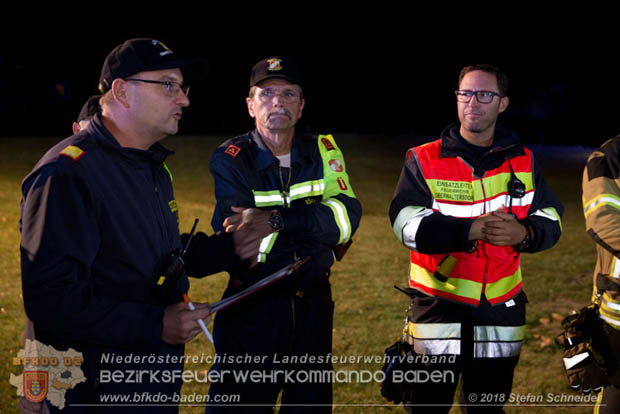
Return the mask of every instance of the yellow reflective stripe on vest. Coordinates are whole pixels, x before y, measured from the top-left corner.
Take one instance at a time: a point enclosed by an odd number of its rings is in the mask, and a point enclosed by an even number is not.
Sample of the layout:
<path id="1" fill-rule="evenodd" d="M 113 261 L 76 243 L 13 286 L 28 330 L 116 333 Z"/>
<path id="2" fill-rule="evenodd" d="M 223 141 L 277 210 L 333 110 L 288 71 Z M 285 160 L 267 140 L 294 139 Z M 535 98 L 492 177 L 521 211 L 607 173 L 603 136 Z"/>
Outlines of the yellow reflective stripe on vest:
<path id="1" fill-rule="evenodd" d="M 433 214 L 433 210 L 423 207 L 419 207 L 409 206 L 402 209 L 399 213 L 393 225 L 393 231 L 400 242 L 405 244 L 408 247 L 412 249 L 416 249 L 415 237 L 421 221 L 426 216 Z M 407 230 L 405 235 L 405 226 Z"/>
<path id="2" fill-rule="evenodd" d="M 605 206 L 609 206 L 620 210 L 620 198 L 612 194 L 602 194 L 586 202 L 584 199 L 584 216 L 587 218 L 589 214 L 590 214 L 596 210 L 600 207 Z"/>
<path id="3" fill-rule="evenodd" d="M 254 200 L 256 207 L 281 206 L 288 204 L 290 200 L 287 198 L 283 198 L 281 193 L 277 190 L 273 191 L 258 191 L 252 190 L 254 196 Z"/>
<path id="4" fill-rule="evenodd" d="M 163 164 L 163 168 L 167 171 L 170 178 L 171 184 L 173 181 L 173 177 L 171 172 L 169 168 L 166 164 L 165 161 Z"/>
<path id="5" fill-rule="evenodd" d="M 279 233 L 278 232 L 274 232 L 262 239 L 259 248 L 259 252 L 256 260 L 260 263 L 264 263 L 268 255 L 272 249 L 276 239 Z"/>
<path id="6" fill-rule="evenodd" d="M 479 202 L 486 199 L 493 198 L 499 195 L 507 193 L 507 185 L 511 177 L 511 173 L 499 173 L 492 176 L 480 179 L 477 179 L 472 182 L 466 181 L 456 181 L 436 179 L 425 179 L 435 199 L 440 200 L 461 202 L 465 201 L 474 202 Z M 524 183 L 527 192 L 533 191 L 532 174 L 525 172 L 514 173 Z"/>
<path id="7" fill-rule="evenodd" d="M 485 198 L 491 198 L 508 191 L 508 184 L 511 179 L 511 174 L 508 172 L 504 173 L 499 173 L 489 177 L 481 178 L 483 179 L 474 181 L 474 193 L 475 201 L 483 200 Z M 532 172 L 516 172 L 515 175 L 525 186 L 526 192 L 530 192 L 534 189 L 533 185 Z M 484 186 L 484 193 L 481 187 Z M 513 199 L 513 203 L 518 199 Z M 482 185 L 481 185 L 480 181 L 482 181 Z"/>
<path id="8" fill-rule="evenodd" d="M 351 236 L 351 226 L 350 222 L 346 208 L 343 203 L 338 200 L 334 198 L 323 201 L 321 204 L 328 206 L 332 211 L 336 223 L 339 229 L 340 233 L 339 239 L 336 244 L 340 244 L 348 242 Z"/>
<path id="9" fill-rule="evenodd" d="M 491 300 L 506 294 L 516 287 L 520 283 L 522 282 L 522 277 L 521 268 L 520 265 L 515 273 L 511 275 L 508 275 L 497 281 L 492 283 L 487 283 L 485 289 L 485 294 L 488 299 Z"/>
<path id="10" fill-rule="evenodd" d="M 410 275 L 410 279 L 424 286 L 454 295 L 479 301 L 482 291 L 482 283 L 464 279 L 449 277 L 448 281 L 444 282 L 439 281 L 431 272 L 415 263 L 411 263 Z M 514 274 L 506 276 L 495 282 L 486 284 L 485 289 L 485 294 L 488 299 L 491 300 L 504 295 L 517 286 L 523 280 L 520 266 Z"/>
<path id="11" fill-rule="evenodd" d="M 319 196 L 323 194 L 325 187 L 324 181 L 322 179 L 318 180 L 315 180 L 299 183 L 291 186 L 289 192 L 290 200 L 292 201 L 306 197 Z"/>
<path id="12" fill-rule="evenodd" d="M 431 272 L 415 263 L 411 263 L 410 272 L 410 279 L 432 289 L 442 291 L 454 295 L 479 301 L 482 291 L 482 283 L 472 281 L 464 279 L 454 278 L 449 278 L 448 281 L 444 282 L 439 281 Z"/>
<path id="13" fill-rule="evenodd" d="M 474 326 L 474 341 L 497 342 L 522 341 L 525 336 L 525 326 Z"/>

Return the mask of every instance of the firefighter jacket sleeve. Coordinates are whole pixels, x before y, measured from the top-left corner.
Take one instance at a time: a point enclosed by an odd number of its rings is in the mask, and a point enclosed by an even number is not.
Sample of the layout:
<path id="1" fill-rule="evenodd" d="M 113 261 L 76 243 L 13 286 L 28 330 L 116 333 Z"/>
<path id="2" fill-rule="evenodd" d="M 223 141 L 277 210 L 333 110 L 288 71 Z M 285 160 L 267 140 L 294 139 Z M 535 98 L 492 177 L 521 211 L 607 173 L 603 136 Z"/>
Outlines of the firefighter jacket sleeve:
<path id="1" fill-rule="evenodd" d="M 473 219 L 448 216 L 432 210 L 433 197 L 428 187 L 417 162 L 416 157 L 413 156 L 407 159 L 400 176 L 389 210 L 389 215 L 396 237 L 406 246 L 412 250 L 422 253 L 446 253 L 460 251 L 468 251 L 474 247 L 474 242 L 468 240 L 469 232 Z"/>
<path id="2" fill-rule="evenodd" d="M 548 249 L 555 245 L 561 236 L 562 228 L 561 218 L 563 214 L 564 210 L 563 206 L 555 196 L 551 189 L 548 185 L 537 163 L 534 163 L 533 167 L 534 177 L 534 198 L 528 212 L 527 217 L 523 220 L 534 232 L 533 242 L 529 247 L 521 250 L 523 252 L 531 253 Z"/>
<path id="3" fill-rule="evenodd" d="M 589 156 L 583 176 L 583 201 L 587 232 L 596 242 L 600 246 L 616 257 L 620 258 L 620 150 L 619 139 L 616 138 L 604 144 L 601 148 Z M 607 269 L 601 269 L 601 273 L 609 274 L 609 265 Z"/>
<path id="4" fill-rule="evenodd" d="M 600 302 L 600 318 L 607 322 L 615 332 L 610 337 L 619 337 L 620 325 L 620 177 L 620 138 L 616 137 L 603 144 L 599 150 L 593 152 L 588 159 L 583 175 L 583 205 L 587 232 L 597 244 L 597 262 L 594 271 L 594 280 L 593 299 Z"/>
<path id="5" fill-rule="evenodd" d="M 162 322 L 164 306 L 132 300 L 122 300 L 123 296 L 134 294 L 130 284 L 125 293 L 118 291 L 116 297 L 94 292 L 101 292 L 100 287 L 95 285 L 90 273 L 100 247 L 105 241 L 101 237 L 97 214 L 96 202 L 87 183 L 70 169 L 59 168 L 59 162 L 47 166 L 35 177 L 25 197 L 22 207 L 22 238 L 21 247 L 24 302 L 28 316 L 39 326 L 44 326 L 46 331 L 59 338 L 98 345 L 147 351 L 155 349 L 161 345 Z"/>

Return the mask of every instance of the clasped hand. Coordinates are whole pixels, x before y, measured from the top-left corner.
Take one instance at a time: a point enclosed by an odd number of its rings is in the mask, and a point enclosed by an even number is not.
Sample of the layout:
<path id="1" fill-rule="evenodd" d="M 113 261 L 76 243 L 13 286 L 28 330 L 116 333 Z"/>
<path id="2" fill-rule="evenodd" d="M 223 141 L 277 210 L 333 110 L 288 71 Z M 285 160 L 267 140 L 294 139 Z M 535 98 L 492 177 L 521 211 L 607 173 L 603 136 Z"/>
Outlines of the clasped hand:
<path id="1" fill-rule="evenodd" d="M 469 236 L 469 240 L 482 240 L 491 244 L 499 246 L 513 246 L 524 240 L 527 234 L 527 230 L 525 226 L 517 221 L 513 215 L 504 212 L 504 206 L 502 206 L 494 211 L 481 216 L 475 219 L 470 229 Z"/>

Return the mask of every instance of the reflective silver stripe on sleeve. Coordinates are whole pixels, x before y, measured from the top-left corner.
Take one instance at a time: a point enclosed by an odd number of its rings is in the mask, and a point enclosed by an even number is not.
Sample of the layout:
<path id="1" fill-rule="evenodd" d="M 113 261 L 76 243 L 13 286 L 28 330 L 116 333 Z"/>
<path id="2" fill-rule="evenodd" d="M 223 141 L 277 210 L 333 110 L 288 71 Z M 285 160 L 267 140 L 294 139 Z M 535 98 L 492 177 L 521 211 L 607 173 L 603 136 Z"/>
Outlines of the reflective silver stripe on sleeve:
<path id="1" fill-rule="evenodd" d="M 265 263 L 267 256 L 270 252 L 272 248 L 279 233 L 278 232 L 274 232 L 262 239 L 259 247 L 259 251 L 257 257 L 257 261 L 260 263 Z"/>
<path id="2" fill-rule="evenodd" d="M 615 326 L 620 327 L 620 321 L 619 321 L 603 315 L 601 315 L 603 314 L 599 315 L 600 318 L 610 324 Z"/>
<path id="3" fill-rule="evenodd" d="M 411 249 L 416 249 L 415 237 L 421 221 L 425 217 L 433 214 L 433 210 L 423 207 L 417 207 L 409 206 L 402 209 L 399 213 L 394 223 L 393 230 L 399 241 Z"/>

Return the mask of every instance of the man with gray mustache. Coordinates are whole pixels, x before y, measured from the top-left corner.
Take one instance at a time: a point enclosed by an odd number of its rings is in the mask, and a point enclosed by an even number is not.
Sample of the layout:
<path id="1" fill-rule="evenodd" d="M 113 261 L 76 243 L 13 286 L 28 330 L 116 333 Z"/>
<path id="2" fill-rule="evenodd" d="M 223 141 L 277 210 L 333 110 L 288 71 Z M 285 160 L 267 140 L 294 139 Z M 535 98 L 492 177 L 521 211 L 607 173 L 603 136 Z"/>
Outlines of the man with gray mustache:
<path id="1" fill-rule="evenodd" d="M 281 391 L 281 413 L 332 413 L 332 391 L 329 375 L 332 371 L 331 358 L 333 308 L 329 278 L 331 264 L 343 257 L 360 222 L 361 206 L 351 187 L 342 153 L 331 135 L 311 135 L 294 132 L 305 105 L 299 68 L 290 59 L 278 56 L 259 61 L 252 70 L 249 95 L 246 101 L 249 114 L 256 122 L 256 129 L 244 135 L 228 140 L 218 148 L 212 157 L 210 167 L 215 183 L 216 204 L 212 224 L 215 231 L 233 232 L 245 227 L 262 239 L 257 257 L 231 271 L 224 298 L 237 293 L 279 269 L 300 259 L 311 257 L 297 273 L 218 313 L 214 325 L 215 349 L 221 360 L 211 368 L 222 380 L 211 384 L 208 413 L 272 412 Z M 216 404 L 220 397 L 237 393 L 242 398 L 234 405 Z M 310 373 L 322 372 L 324 379 L 308 380 Z M 242 375 L 259 373 L 251 378 Z"/>

